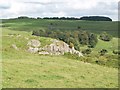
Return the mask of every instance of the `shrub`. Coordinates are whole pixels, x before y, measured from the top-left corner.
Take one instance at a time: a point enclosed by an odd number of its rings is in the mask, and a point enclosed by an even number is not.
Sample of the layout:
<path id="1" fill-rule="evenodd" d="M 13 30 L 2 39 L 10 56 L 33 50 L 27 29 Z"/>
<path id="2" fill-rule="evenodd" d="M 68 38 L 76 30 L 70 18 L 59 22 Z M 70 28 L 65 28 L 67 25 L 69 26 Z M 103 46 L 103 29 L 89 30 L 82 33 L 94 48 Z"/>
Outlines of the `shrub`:
<path id="1" fill-rule="evenodd" d="M 98 41 L 97 36 L 98 35 L 91 33 L 87 32 L 83 31 L 85 32 L 80 32 L 78 35 L 78 39 L 80 43 L 80 44 L 84 45 L 88 45 L 89 48 L 94 48 L 96 45 Z"/>
<path id="2" fill-rule="evenodd" d="M 97 60 L 96 63 L 100 65 L 105 65 L 106 63 L 106 61 L 102 60 Z"/>
<path id="3" fill-rule="evenodd" d="M 74 47 L 74 44 L 70 42 L 70 43 L 69 47 L 72 48 Z"/>
<path id="4" fill-rule="evenodd" d="M 80 45 L 78 41 L 77 40 L 74 44 L 74 46 L 75 50 L 81 51 L 80 50 Z"/>
<path id="5" fill-rule="evenodd" d="M 80 27 L 79 25 L 77 28 L 78 30 L 82 28 Z"/>
<path id="6" fill-rule="evenodd" d="M 96 45 L 98 41 L 97 37 L 98 36 L 92 33 L 90 34 L 89 35 L 89 42 L 87 43 L 89 43 L 88 47 L 90 48 L 94 48 Z"/>
<path id="7" fill-rule="evenodd" d="M 90 49 L 86 49 L 81 52 L 84 54 L 89 54 L 93 51 Z"/>
<path id="8" fill-rule="evenodd" d="M 78 45 L 80 45 L 78 40 L 74 38 L 70 37 L 69 38 L 68 40 L 67 38 L 67 43 L 70 43 L 68 44 L 72 43 L 74 46 L 75 50 L 79 50 L 78 51 L 80 50 L 80 46 Z"/>
<path id="9" fill-rule="evenodd" d="M 85 45 L 89 44 L 88 43 L 88 36 L 87 32 L 83 31 L 85 32 L 78 33 L 80 34 L 78 35 L 80 44 Z"/>
<path id="10" fill-rule="evenodd" d="M 112 38 L 113 37 L 105 32 L 104 32 L 100 34 L 99 39 L 103 40 L 104 41 L 110 41 Z"/>
<path id="11" fill-rule="evenodd" d="M 99 52 L 101 56 L 105 55 L 108 51 L 105 49 L 103 49 Z"/>
<path id="12" fill-rule="evenodd" d="M 42 29 L 38 30 L 33 30 L 32 35 L 41 36 L 46 36 L 46 31 Z"/>
<path id="13" fill-rule="evenodd" d="M 118 50 L 113 50 L 113 54 L 116 54 L 120 55 L 120 51 Z"/>
<path id="14" fill-rule="evenodd" d="M 32 35 L 40 36 L 40 34 L 38 30 L 33 30 Z"/>

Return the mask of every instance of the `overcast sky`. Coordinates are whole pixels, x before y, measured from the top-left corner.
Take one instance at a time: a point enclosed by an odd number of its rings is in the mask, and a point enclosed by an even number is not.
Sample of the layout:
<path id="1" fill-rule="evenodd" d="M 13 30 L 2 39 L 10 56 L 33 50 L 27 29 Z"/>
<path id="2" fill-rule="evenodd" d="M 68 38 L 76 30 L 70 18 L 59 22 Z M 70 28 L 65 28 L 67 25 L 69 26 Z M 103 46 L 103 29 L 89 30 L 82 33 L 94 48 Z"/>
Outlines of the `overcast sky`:
<path id="1" fill-rule="evenodd" d="M 69 17 L 76 17 L 89 16 L 93 16 L 97 15 L 102 16 L 107 16 L 113 19 L 114 20 L 118 20 L 118 1 L 120 0 L 0 0 L 0 18 L 12 18 L 20 16 L 38 17 L 64 17 L 62 16 Z"/>

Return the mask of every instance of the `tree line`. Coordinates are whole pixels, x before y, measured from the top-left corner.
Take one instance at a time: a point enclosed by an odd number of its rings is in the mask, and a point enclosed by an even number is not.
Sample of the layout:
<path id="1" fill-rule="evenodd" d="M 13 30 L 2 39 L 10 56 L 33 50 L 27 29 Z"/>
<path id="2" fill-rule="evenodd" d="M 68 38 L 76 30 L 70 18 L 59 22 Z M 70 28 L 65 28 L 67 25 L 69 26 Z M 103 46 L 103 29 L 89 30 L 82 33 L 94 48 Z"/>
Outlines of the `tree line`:
<path id="1" fill-rule="evenodd" d="M 46 19 L 59 20 L 81 20 L 94 21 L 112 21 L 112 19 L 108 17 L 100 16 L 84 16 L 79 18 L 73 17 L 42 17 L 44 18 L 39 17 L 35 18 L 31 18 L 26 16 L 21 16 L 16 19 Z"/>

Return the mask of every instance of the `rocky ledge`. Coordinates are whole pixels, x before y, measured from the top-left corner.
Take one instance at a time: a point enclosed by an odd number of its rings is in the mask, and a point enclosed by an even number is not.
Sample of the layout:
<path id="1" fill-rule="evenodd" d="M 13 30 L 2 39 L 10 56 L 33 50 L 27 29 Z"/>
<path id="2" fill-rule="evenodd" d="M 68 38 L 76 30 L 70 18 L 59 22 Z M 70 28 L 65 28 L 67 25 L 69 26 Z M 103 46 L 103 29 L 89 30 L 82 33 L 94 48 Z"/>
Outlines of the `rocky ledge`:
<path id="1" fill-rule="evenodd" d="M 28 45 L 29 49 L 28 47 L 28 52 L 33 53 L 37 53 L 43 55 L 64 55 L 65 53 L 69 53 L 78 55 L 79 57 L 82 56 L 84 55 L 80 52 L 74 49 L 74 47 L 70 48 L 68 44 L 62 41 L 56 40 L 56 39 L 51 41 L 53 42 L 49 45 L 43 46 L 45 47 L 40 47 L 41 44 L 39 40 L 33 40 L 35 39 L 28 41 L 27 47 Z"/>

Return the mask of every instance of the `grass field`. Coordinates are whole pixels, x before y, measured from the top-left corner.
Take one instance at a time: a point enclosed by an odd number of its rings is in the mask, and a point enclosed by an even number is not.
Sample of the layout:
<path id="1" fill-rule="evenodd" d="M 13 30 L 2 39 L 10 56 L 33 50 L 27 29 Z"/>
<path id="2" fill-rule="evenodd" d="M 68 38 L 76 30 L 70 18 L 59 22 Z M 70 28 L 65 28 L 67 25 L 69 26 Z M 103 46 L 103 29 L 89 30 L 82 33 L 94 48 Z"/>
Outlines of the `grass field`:
<path id="1" fill-rule="evenodd" d="M 77 29 L 79 25 L 81 29 L 84 30 L 95 33 L 99 34 L 100 33 L 104 31 L 116 37 L 118 37 L 118 22 L 116 21 L 112 22 L 106 21 L 88 21 L 72 20 L 52 20 L 36 19 L 18 19 L 20 20 L 16 19 L 12 19 L 8 20 L 3 20 L 3 27 L 7 27 L 12 30 L 29 31 L 37 30 L 42 29 L 49 29 L 51 23 L 53 24 L 52 27 L 53 30 L 62 30 L 64 31 L 69 30 L 73 31 L 71 30 L 77 30 Z"/>
<path id="2" fill-rule="evenodd" d="M 33 38 L 40 40 L 43 46 L 51 43 L 51 38 L 39 37 L 33 36 L 31 35 L 31 31 L 34 27 L 34 29 L 45 28 L 46 26 L 44 27 L 45 23 L 55 22 L 53 21 L 48 21 L 42 20 L 44 21 L 36 20 L 28 20 L 29 22 L 22 20 L 19 21 L 15 20 L 7 20 L 9 21 L 4 21 L 2 31 L 2 67 L 2 73 L 3 77 L 2 86 L 4 88 L 118 88 L 118 69 L 116 68 L 103 66 L 95 64 L 84 62 L 79 59 L 66 57 L 67 56 L 51 56 L 47 55 L 47 56 L 35 54 L 31 54 L 26 51 L 27 47 L 26 46 L 28 40 L 24 38 L 34 39 Z M 111 42 L 104 42 L 100 40 L 99 41 L 96 47 L 93 51 L 91 55 L 94 59 L 98 57 L 94 57 L 100 49 L 105 48 L 109 50 L 109 55 L 113 54 L 112 53 L 112 50 L 117 49 L 118 45 L 118 38 L 114 37 Z M 61 25 L 64 27 L 68 25 L 69 26 L 72 24 L 75 25 L 74 28 L 77 26 L 76 23 L 81 22 L 79 23 L 84 23 L 87 29 L 89 25 L 91 26 L 90 23 L 83 21 L 68 21 L 65 26 Z M 11 46 L 12 44 L 16 44 L 18 46 L 19 50 L 20 51 L 14 50 Z M 114 25 L 117 22 L 105 22 L 108 23 L 115 23 L 113 24 L 112 24 L 114 29 L 115 29 Z M 80 48 L 84 49 L 87 47 L 85 46 Z M 21 37 L 17 37 L 19 33 L 20 36 L 21 34 Z M 93 22 L 97 24 L 101 22 Z M 12 36 L 8 34 L 10 34 L 15 34 Z M 26 23 L 21 23 L 21 22 L 25 22 Z M 58 22 L 56 21 L 56 23 L 60 23 Z M 107 30 L 107 26 L 105 26 Z M 102 24 L 100 25 L 103 25 L 103 21 Z M 93 27 L 96 28 L 97 30 L 97 27 Z M 71 28 L 70 27 L 66 27 L 69 28 Z M 62 22 L 64 21 L 59 21 Z M 91 29 L 93 28 L 92 26 Z M 30 32 L 25 32 L 28 31 Z"/>
<path id="3" fill-rule="evenodd" d="M 117 69 L 113 68 L 104 67 L 97 65 L 93 65 L 88 63 L 84 63 L 76 60 L 72 60 L 64 57 L 62 56 L 56 57 L 55 55 L 54 57 L 50 56 L 39 56 L 35 55 L 37 56 L 32 56 L 27 59 L 4 59 L 3 62 L 3 88 L 54 88 L 52 87 L 57 88 L 117 88 L 118 86 L 118 79 L 117 75 L 118 73 Z"/>

